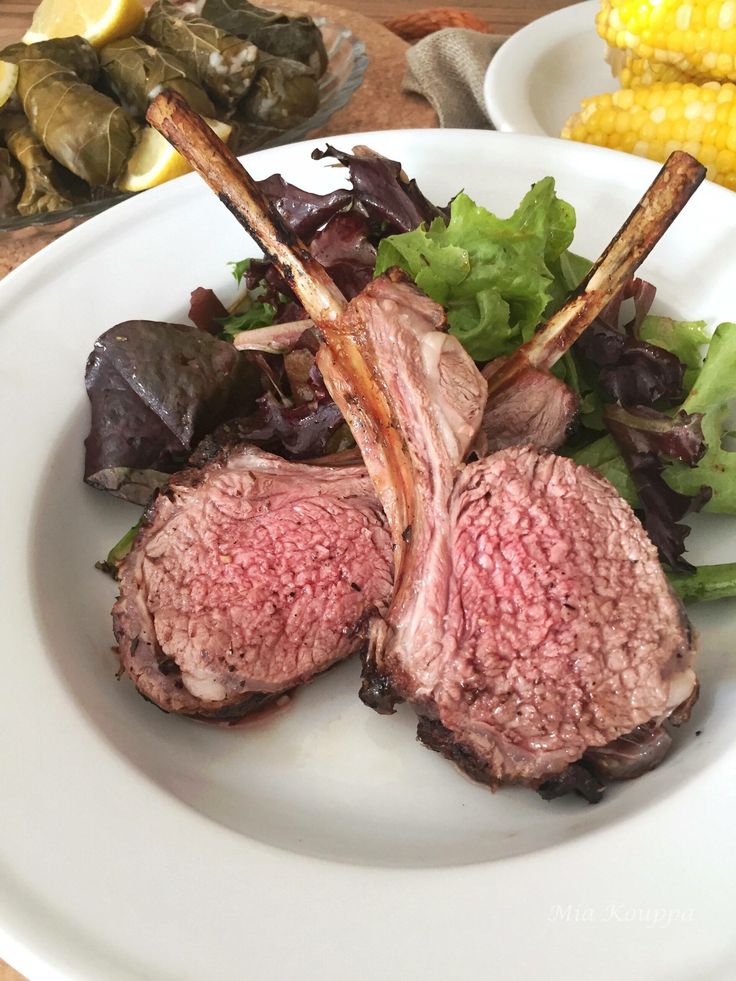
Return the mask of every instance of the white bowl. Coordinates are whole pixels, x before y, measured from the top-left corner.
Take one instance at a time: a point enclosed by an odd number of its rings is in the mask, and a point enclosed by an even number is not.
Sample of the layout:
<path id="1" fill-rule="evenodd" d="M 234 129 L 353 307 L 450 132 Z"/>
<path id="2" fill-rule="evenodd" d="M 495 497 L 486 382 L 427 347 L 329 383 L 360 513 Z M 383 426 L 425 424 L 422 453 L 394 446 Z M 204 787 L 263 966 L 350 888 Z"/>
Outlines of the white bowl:
<path id="1" fill-rule="evenodd" d="M 496 128 L 501 131 L 546 135 L 559 137 L 563 124 L 579 107 L 581 99 L 605 92 L 615 91 L 618 87 L 605 60 L 606 47 L 595 31 L 594 21 L 599 5 L 595 0 L 586 0 L 536 20 L 515 34 L 504 43 L 489 65 L 484 84 L 484 97 L 487 110 Z"/>

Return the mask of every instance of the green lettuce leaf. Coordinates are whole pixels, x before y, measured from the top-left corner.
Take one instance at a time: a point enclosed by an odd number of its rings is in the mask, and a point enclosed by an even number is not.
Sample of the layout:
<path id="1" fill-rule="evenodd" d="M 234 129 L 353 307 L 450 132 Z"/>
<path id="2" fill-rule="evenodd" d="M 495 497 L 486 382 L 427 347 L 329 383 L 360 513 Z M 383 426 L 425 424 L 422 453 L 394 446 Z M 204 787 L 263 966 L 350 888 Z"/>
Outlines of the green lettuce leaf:
<path id="1" fill-rule="evenodd" d="M 243 312 L 233 314 L 221 320 L 222 328 L 220 335 L 221 339 L 232 342 L 238 334 L 244 331 L 271 325 L 276 315 L 276 308 L 268 302 L 255 301 Z"/>
<path id="2" fill-rule="evenodd" d="M 713 495 L 703 510 L 722 513 L 736 513 L 736 452 L 724 447 L 723 442 L 729 435 L 730 403 L 736 396 L 736 323 L 723 323 L 716 328 L 703 363 L 700 351 L 704 331 L 701 322 L 682 322 L 650 317 L 646 339 L 672 351 L 695 373 L 687 399 L 672 415 L 681 409 L 688 413 L 703 413 L 702 428 L 708 450 L 695 468 L 675 461 L 666 468 L 663 475 L 667 483 L 679 493 L 695 496 L 704 484 L 712 487 Z M 624 462 L 611 436 L 606 435 L 573 454 L 575 461 L 598 469 L 630 504 L 638 507 L 638 499 Z M 699 371 L 696 367 L 698 361 L 703 365 Z"/>
<path id="3" fill-rule="evenodd" d="M 503 220 L 475 203 L 462 192 L 452 202 L 449 223 L 437 217 L 428 228 L 422 226 L 410 232 L 389 236 L 380 243 L 375 272 L 376 276 L 396 265 L 405 270 L 422 290 L 446 308 L 450 333 L 455 334 L 475 361 L 485 361 L 510 353 L 524 340 L 529 338 L 552 302 L 569 289 L 562 277 L 576 278 L 576 257 L 560 262 L 572 239 L 575 225 L 574 209 L 556 196 L 554 179 L 547 177 L 532 186 L 512 216 Z"/>
<path id="4" fill-rule="evenodd" d="M 574 454 L 574 458 L 577 463 L 591 467 L 599 471 L 616 489 L 620 495 L 633 506 L 638 506 L 638 496 L 628 469 L 612 437 L 606 434 Z"/>
<path id="5" fill-rule="evenodd" d="M 558 258 L 548 264 L 554 278 L 550 287 L 551 297 L 550 304 L 545 312 L 545 319 L 561 308 L 570 293 L 578 287 L 592 267 L 592 262 L 588 259 L 577 255 L 568 249 L 562 252 Z"/>
<path id="6" fill-rule="evenodd" d="M 230 262 L 228 264 L 231 268 L 231 272 L 238 285 L 240 285 L 245 274 L 249 270 L 253 259 L 247 258 L 242 260 Z"/>
<path id="7" fill-rule="evenodd" d="M 736 396 L 736 323 L 724 322 L 716 328 L 711 339 L 703 366 L 682 408 L 688 412 L 700 412 L 707 413 L 711 408 L 721 407 Z"/>
<path id="8" fill-rule="evenodd" d="M 645 318 L 639 329 L 639 336 L 641 340 L 665 349 L 676 356 L 686 367 L 684 378 L 684 390 L 689 393 L 703 365 L 703 349 L 708 343 L 705 321 L 678 321 L 670 318 L 649 315 Z"/>
<path id="9" fill-rule="evenodd" d="M 676 463 L 665 472 L 667 483 L 680 493 L 693 494 L 695 488 L 705 483 L 713 489 L 713 495 L 704 510 L 732 513 L 736 512 L 736 452 L 722 446 L 729 432 L 729 402 L 736 397 L 736 323 L 723 323 L 716 328 L 710 343 L 703 367 L 683 405 L 686 412 L 703 412 L 702 428 L 708 450 L 695 469 Z"/>

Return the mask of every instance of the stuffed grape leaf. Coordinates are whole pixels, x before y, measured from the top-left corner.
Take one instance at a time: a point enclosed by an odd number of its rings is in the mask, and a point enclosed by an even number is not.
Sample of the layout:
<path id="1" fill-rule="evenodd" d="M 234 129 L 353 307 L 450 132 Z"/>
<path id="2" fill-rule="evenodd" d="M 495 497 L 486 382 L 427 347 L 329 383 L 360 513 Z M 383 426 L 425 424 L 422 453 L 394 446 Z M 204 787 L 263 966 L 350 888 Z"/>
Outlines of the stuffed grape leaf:
<path id="1" fill-rule="evenodd" d="M 86 55 L 75 58 L 72 54 L 86 51 L 85 44 L 63 45 L 62 41 L 82 41 L 74 38 L 21 46 L 23 50 L 4 51 L 2 57 L 18 65 L 17 92 L 24 112 L 34 132 L 54 159 L 92 186 L 112 186 L 122 169 L 134 145 L 136 125 L 115 101 L 95 89 L 82 78 L 89 78 L 92 67 L 91 59 Z"/>
<path id="2" fill-rule="evenodd" d="M 0 54 L 0 59 L 18 64 L 19 60 L 37 59 L 42 60 L 50 60 L 76 74 L 80 80 L 90 85 L 94 85 L 98 79 L 100 66 L 97 52 L 87 40 L 79 36 L 72 36 L 27 44 L 19 42 L 6 47 Z"/>
<path id="3" fill-rule="evenodd" d="M 279 131 L 289 129 L 308 119 L 316 112 L 319 105 L 319 93 L 317 81 L 312 72 L 303 63 L 293 60 L 265 55 L 261 59 L 261 64 L 252 87 L 238 109 L 237 118 L 249 123 Z"/>
<path id="4" fill-rule="evenodd" d="M 12 156 L 17 162 L 22 172 L 22 188 L 19 199 L 15 202 L 15 210 L 22 215 L 36 215 L 57 211 L 72 206 L 71 198 L 63 186 L 59 174 L 60 168 L 48 155 L 40 141 L 36 136 L 22 113 L 3 113 L 0 117 L 0 128 Z"/>
<path id="5" fill-rule="evenodd" d="M 195 111 L 204 116 L 214 117 L 216 112 L 213 104 L 208 96 L 198 84 L 187 77 L 186 67 L 175 55 L 158 49 L 138 38 L 132 37 L 111 42 L 100 50 L 100 62 L 105 80 L 113 95 L 130 114 L 143 119 L 151 99 L 166 87 L 180 93 Z"/>
<path id="6" fill-rule="evenodd" d="M 4 218 L 16 213 L 15 203 L 21 193 L 21 173 L 17 163 L 6 148 L 0 146 L 0 218 Z"/>
<path id="7" fill-rule="evenodd" d="M 230 34 L 201 17 L 184 13 L 167 0 L 156 0 L 149 12 L 145 24 L 145 34 L 158 46 L 175 55 L 185 67 L 189 76 L 201 84 L 215 101 L 227 109 L 231 109 L 248 93 L 258 66 L 258 49 L 253 43 Z"/>
<path id="8" fill-rule="evenodd" d="M 321 33 L 312 18 L 306 15 L 292 16 L 263 9 L 243 0 L 206 0 L 202 12 L 203 17 L 230 34 L 249 40 L 262 51 L 274 56 L 298 61 L 306 65 L 319 77 L 326 71 L 328 59 Z"/>

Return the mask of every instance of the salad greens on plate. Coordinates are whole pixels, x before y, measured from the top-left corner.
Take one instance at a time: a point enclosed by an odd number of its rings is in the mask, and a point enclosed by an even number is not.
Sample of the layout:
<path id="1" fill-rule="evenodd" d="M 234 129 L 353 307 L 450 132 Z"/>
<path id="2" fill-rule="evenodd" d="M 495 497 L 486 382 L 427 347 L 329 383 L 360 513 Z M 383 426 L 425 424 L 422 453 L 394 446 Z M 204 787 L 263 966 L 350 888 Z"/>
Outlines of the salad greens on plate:
<path id="1" fill-rule="evenodd" d="M 291 290 L 269 259 L 232 262 L 239 293 L 228 307 L 208 288 L 193 291 L 190 317 L 195 327 L 131 329 L 125 356 L 116 350 L 119 332 L 104 334 L 104 370 L 92 359 L 86 379 L 94 413 L 87 455 L 98 453 L 103 433 L 111 425 L 104 408 L 128 358 L 143 366 L 135 391 L 124 397 L 140 404 L 136 412 L 128 405 L 109 458 L 88 461 L 88 479 L 124 497 L 130 487 L 140 502 L 140 473 L 146 473 L 148 491 L 186 464 L 187 456 L 236 437 L 294 459 L 310 459 L 352 447 L 352 439 L 324 385 L 314 359 L 319 339 Z M 695 568 L 685 560 L 686 514 L 698 510 L 736 514 L 736 453 L 729 446 L 729 405 L 736 396 L 736 324 L 678 320 L 651 313 L 656 287 L 634 278 L 553 369 L 579 397 L 578 423 L 560 452 L 600 471 L 639 513 L 678 592 L 687 602 L 736 595 L 735 565 Z M 259 183 L 287 224 L 308 246 L 349 300 L 375 276 L 397 267 L 446 310 L 448 328 L 480 365 L 513 353 L 566 299 L 587 274 L 591 262 L 570 251 L 576 225 L 574 206 L 558 197 L 552 176 L 535 182 L 510 217 L 498 217 L 460 191 L 445 208 L 431 203 L 399 165 L 362 147 L 354 155 L 328 147 L 312 156 L 334 158 L 348 170 L 351 186 L 323 195 L 302 191 L 275 175 Z M 210 382 L 194 386 L 190 378 L 212 379 L 214 364 L 227 365 L 219 395 Z M 176 372 L 184 349 L 195 352 L 196 371 Z M 233 379 L 239 379 L 238 405 L 234 404 Z M 193 334 L 188 345 L 182 331 Z"/>

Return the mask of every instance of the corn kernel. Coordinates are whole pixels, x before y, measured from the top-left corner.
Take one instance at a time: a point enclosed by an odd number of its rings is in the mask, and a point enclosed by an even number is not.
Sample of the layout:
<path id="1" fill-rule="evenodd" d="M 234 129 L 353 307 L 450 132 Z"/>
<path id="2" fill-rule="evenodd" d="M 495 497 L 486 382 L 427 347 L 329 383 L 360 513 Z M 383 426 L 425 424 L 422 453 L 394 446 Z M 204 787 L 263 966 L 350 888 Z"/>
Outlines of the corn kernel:
<path id="1" fill-rule="evenodd" d="M 675 12 L 675 24 L 679 31 L 686 31 L 689 29 L 692 15 L 692 7 L 686 4 L 681 4 Z"/>
<path id="2" fill-rule="evenodd" d="M 736 155 L 732 150 L 724 149 L 718 153 L 715 164 L 719 173 L 728 173 L 734 171 L 736 164 Z"/>
<path id="3" fill-rule="evenodd" d="M 698 157 L 701 163 L 707 166 L 714 164 L 717 156 L 717 151 L 713 146 L 701 145 Z"/>
<path id="4" fill-rule="evenodd" d="M 736 0 L 610 0 L 603 0 L 595 22 L 598 32 L 610 46 L 630 51 L 634 58 L 666 63 L 681 71 L 696 75 L 703 74 L 712 78 L 736 80 Z M 627 67 L 621 74 L 626 86 L 634 86 L 637 75 Z M 651 74 L 648 84 L 657 80 L 676 80 L 667 76 Z"/>
<path id="5" fill-rule="evenodd" d="M 718 18 L 718 25 L 719 30 L 724 31 L 728 30 L 733 27 L 736 20 L 736 2 L 733 0 L 726 0 L 721 6 Z"/>
<path id="6" fill-rule="evenodd" d="M 623 135 L 620 149 L 625 152 L 634 153 L 637 142 L 637 137 L 635 132 L 624 133 Z M 649 139 L 652 137 L 648 137 L 642 132 L 643 139 Z"/>
<path id="7" fill-rule="evenodd" d="M 736 84 L 711 82 L 704 84 L 685 82 L 656 83 L 646 87 L 639 86 L 586 100 L 583 109 L 569 119 L 561 135 L 565 137 L 629 152 L 662 162 L 673 150 L 682 149 L 703 161 L 713 177 L 726 186 L 736 185 Z"/>
<path id="8" fill-rule="evenodd" d="M 691 143 L 695 142 L 699 145 L 701 143 L 705 125 L 702 120 L 693 120 L 688 123 L 686 131 L 686 140 Z"/>

